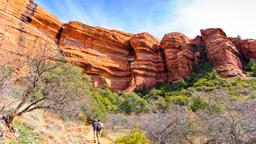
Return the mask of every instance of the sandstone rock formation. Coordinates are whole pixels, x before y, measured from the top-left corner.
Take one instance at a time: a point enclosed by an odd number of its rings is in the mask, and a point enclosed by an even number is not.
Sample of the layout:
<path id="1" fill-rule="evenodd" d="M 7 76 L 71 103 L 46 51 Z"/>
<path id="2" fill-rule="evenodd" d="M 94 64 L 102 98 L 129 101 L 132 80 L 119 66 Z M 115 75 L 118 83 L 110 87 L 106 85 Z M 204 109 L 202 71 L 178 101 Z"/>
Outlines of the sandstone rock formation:
<path id="1" fill-rule="evenodd" d="M 214 67 L 219 75 L 223 77 L 231 77 L 235 76 L 244 77 L 243 71 L 243 67 L 242 63 L 240 59 L 241 55 L 236 47 L 232 42 L 226 35 L 222 29 L 216 28 L 209 28 L 211 29 L 201 30 L 201 32 L 202 38 L 206 47 L 206 50 L 208 58 L 210 62 Z"/>
<path id="2" fill-rule="evenodd" d="M 251 58 L 256 59 L 256 40 L 250 39 L 240 40 L 236 39 L 234 40 L 233 38 L 234 43 L 236 44 L 238 49 L 242 55 L 243 55 L 246 60 L 249 60 Z"/>
<path id="3" fill-rule="evenodd" d="M 147 33 L 139 33 L 141 34 L 134 35 L 130 40 L 131 47 L 133 48 L 135 55 L 135 60 L 130 64 L 131 74 L 132 79 L 130 85 L 130 86 L 127 90 L 127 91 L 131 91 L 135 89 L 136 88 L 147 87 L 151 87 L 157 84 L 157 83 L 166 81 L 167 76 L 166 78 L 165 64 L 163 60 L 163 58 L 161 54 L 161 50 L 159 44 L 161 42 L 149 34 Z"/>
<path id="4" fill-rule="evenodd" d="M 31 0 L 0 0 L 0 64 L 13 63 L 23 63 L 27 57 L 42 55 L 46 53 L 49 54 L 49 58 L 55 57 L 60 51 L 64 52 L 66 60 L 83 68 L 86 73 L 92 76 L 92 83 L 96 86 L 108 85 L 112 90 L 121 90 L 132 91 L 138 88 L 151 87 L 160 82 L 173 82 L 185 77 L 190 77 L 195 66 L 199 66 L 199 60 L 208 59 L 221 77 L 244 77 L 243 68 L 242 64 L 252 58 L 256 58 L 256 40 L 246 39 L 248 40 L 241 40 L 237 38 L 231 38 L 227 37 L 223 30 L 218 28 L 213 28 L 201 30 L 201 36 L 191 39 L 180 33 L 169 33 L 164 36 L 161 42 L 147 33 L 134 34 L 122 32 L 117 30 L 111 30 L 99 27 L 95 27 L 77 22 L 71 22 L 64 24 L 51 14 L 35 3 Z"/>
<path id="5" fill-rule="evenodd" d="M 166 64 L 168 69 L 168 77 L 169 81 L 176 81 L 184 77 L 188 77 L 191 75 L 194 57 L 194 55 L 192 47 L 190 43 L 190 39 L 183 34 L 179 33 L 169 33 L 171 34 L 166 34 L 163 38 L 161 42 L 161 47 L 164 51 Z"/>
<path id="6" fill-rule="evenodd" d="M 99 85 L 106 84 L 114 90 L 123 90 L 127 88 L 130 82 L 131 78 L 129 59 L 134 59 L 131 53 L 132 49 L 129 45 L 129 40 L 133 34 L 130 34 L 114 30 L 108 30 L 103 28 L 97 27 L 93 27 L 76 22 L 72 22 L 63 25 L 63 29 L 61 35 L 59 44 L 63 49 L 65 53 L 67 61 L 73 62 L 84 68 L 85 72 L 91 75 L 95 85 Z"/>
<path id="7" fill-rule="evenodd" d="M 0 3 L 0 22 L 1 20 L 0 29 L 0 44 L 1 64 L 7 63 L 14 63 L 16 64 L 20 62 L 25 60 L 27 57 L 38 56 L 38 54 L 46 53 L 46 48 L 48 56 L 54 56 L 56 51 L 57 51 L 58 47 L 55 42 L 54 38 L 56 33 L 61 25 L 61 23 L 59 20 L 30 0 L 2 0 Z M 43 33 L 39 31 L 45 32 Z M 44 47 L 44 49 L 41 48 Z"/>

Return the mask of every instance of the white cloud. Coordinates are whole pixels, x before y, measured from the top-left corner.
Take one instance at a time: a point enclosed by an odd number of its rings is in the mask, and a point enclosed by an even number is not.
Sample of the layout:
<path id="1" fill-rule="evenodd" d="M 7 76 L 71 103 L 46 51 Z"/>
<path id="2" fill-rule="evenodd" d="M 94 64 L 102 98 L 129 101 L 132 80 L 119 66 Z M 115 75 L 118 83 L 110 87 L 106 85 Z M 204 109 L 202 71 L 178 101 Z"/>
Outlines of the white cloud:
<path id="1" fill-rule="evenodd" d="M 200 33 L 200 29 L 215 27 L 220 27 L 226 32 L 228 36 L 234 36 L 241 35 L 242 38 L 256 38 L 256 21 L 255 17 L 256 11 L 256 0 L 194 0 L 190 2 L 186 1 L 181 2 L 176 8 L 175 13 L 175 19 L 171 21 L 166 20 L 158 25 L 158 27 L 151 29 L 151 33 L 157 34 L 158 38 L 159 36 L 164 34 L 163 30 L 165 30 L 165 33 L 176 31 L 182 32 L 189 36 L 189 37 L 193 37 Z"/>
<path id="2" fill-rule="evenodd" d="M 104 10 L 100 9 L 97 7 L 92 7 L 89 9 L 85 9 L 81 4 L 73 3 L 73 0 L 64 0 L 61 5 L 56 5 L 60 3 L 54 3 L 54 6 L 59 13 L 64 13 L 57 8 L 60 7 L 66 11 L 63 21 L 66 22 L 70 20 L 77 20 L 92 25 L 102 26 L 111 29 L 118 29 L 123 31 L 136 33 L 143 32 L 148 32 L 160 39 L 162 38 L 164 34 L 172 32 L 181 32 L 192 38 L 200 34 L 200 29 L 215 27 L 220 27 L 226 32 L 228 36 L 234 36 L 241 35 L 242 38 L 252 38 L 256 39 L 256 0 L 178 0 L 158 1 L 150 8 L 154 9 L 158 9 L 162 7 L 165 11 L 156 15 L 163 18 L 159 20 L 154 17 L 154 11 L 149 11 L 148 15 L 142 16 L 140 14 L 136 15 L 130 7 L 124 7 L 123 12 L 129 18 L 130 22 L 125 21 L 117 17 L 105 14 Z"/>

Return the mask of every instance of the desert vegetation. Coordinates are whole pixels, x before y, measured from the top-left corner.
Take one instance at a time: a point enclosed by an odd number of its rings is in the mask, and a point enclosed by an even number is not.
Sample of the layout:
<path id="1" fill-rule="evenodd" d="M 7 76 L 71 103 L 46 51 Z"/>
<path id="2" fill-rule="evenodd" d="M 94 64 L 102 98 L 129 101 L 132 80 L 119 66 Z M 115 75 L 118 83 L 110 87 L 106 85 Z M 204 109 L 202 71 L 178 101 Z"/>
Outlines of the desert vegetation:
<path id="1" fill-rule="evenodd" d="M 19 123 L 15 122 L 15 118 L 30 112 L 40 109 L 57 113 L 65 119 L 87 122 L 95 118 L 103 120 L 106 125 L 106 129 L 113 131 L 119 131 L 125 134 L 120 136 L 116 139 L 116 143 L 121 144 L 147 144 L 151 143 L 162 144 L 192 143 L 191 144 L 203 143 L 208 144 L 224 143 L 231 144 L 251 144 L 256 143 L 256 125 L 255 121 L 256 117 L 255 109 L 256 93 L 255 89 L 256 85 L 255 75 L 256 71 L 256 62 L 253 58 L 246 64 L 244 68 L 249 77 L 244 79 L 238 78 L 221 78 L 214 70 L 204 54 L 204 48 L 200 48 L 203 55 L 194 69 L 191 78 L 185 78 L 175 82 L 169 83 L 159 83 L 154 89 L 143 88 L 131 93 L 113 92 L 105 86 L 97 88 L 92 86 L 90 76 L 84 73 L 83 69 L 65 61 L 61 52 L 57 54 L 59 56 L 58 62 L 49 60 L 50 59 L 46 49 L 41 49 L 40 55 L 33 56 L 32 54 L 23 55 L 24 63 L 17 65 L 5 64 L 0 67 L 0 134 L 1 142 L 6 143 L 5 138 L 7 133 L 13 133 L 18 140 L 10 143 L 43 143 L 39 135 L 31 128 Z M 21 66 L 24 67 L 24 74 L 18 75 Z"/>
<path id="2" fill-rule="evenodd" d="M 1 95 L 3 100 L 8 97 L 9 100 L 7 104 L 1 106 L 2 124 L 4 124 L 21 139 L 20 142 L 29 140 L 22 135 L 33 131 L 21 125 L 13 123 L 15 117 L 19 116 L 37 109 L 43 109 L 55 112 L 66 118 L 79 120 L 82 117 L 78 115 L 83 113 L 83 120 L 98 118 L 102 119 L 106 124 L 106 128 L 112 131 L 125 131 L 126 135 L 118 137 L 115 143 L 157 143 L 161 144 L 182 143 L 207 143 L 211 144 L 218 143 L 249 144 L 255 143 L 256 128 L 254 119 L 256 118 L 255 110 L 255 95 L 256 81 L 252 78 L 245 79 L 233 78 L 222 78 L 213 72 L 208 72 L 200 73 L 192 79 L 182 79 L 174 83 L 164 84 L 160 84 L 156 87 L 151 89 L 139 89 L 133 93 L 115 93 L 109 90 L 107 87 L 97 88 L 92 87 L 89 76 L 84 73 L 82 69 L 64 62 L 58 62 L 40 61 L 33 59 L 29 66 L 30 71 L 23 77 L 14 80 L 11 78 L 16 68 L 9 66 L 1 66 Z M 248 64 L 248 75 L 252 72 L 254 67 L 253 61 Z M 4 138 L 4 131 L 2 131 L 2 135 Z"/>
<path id="3" fill-rule="evenodd" d="M 256 117 L 254 109 L 255 105 L 255 92 L 256 82 L 254 78 L 248 78 L 244 79 L 236 78 L 221 78 L 207 66 L 202 68 L 208 68 L 202 71 L 203 73 L 194 74 L 193 79 L 181 80 L 177 82 L 168 84 L 161 84 L 155 88 L 151 89 L 140 89 L 136 91 L 137 95 L 146 101 L 143 105 L 143 110 L 135 115 L 119 114 L 111 114 L 109 122 L 109 127 L 113 129 L 130 129 L 138 125 L 145 132 L 148 139 L 153 143 L 166 144 L 189 143 L 193 144 L 200 143 L 214 144 L 218 143 L 237 144 L 251 144 L 255 143 L 256 133 L 254 120 Z M 251 59 L 246 68 L 248 75 L 253 76 L 255 61 Z"/>

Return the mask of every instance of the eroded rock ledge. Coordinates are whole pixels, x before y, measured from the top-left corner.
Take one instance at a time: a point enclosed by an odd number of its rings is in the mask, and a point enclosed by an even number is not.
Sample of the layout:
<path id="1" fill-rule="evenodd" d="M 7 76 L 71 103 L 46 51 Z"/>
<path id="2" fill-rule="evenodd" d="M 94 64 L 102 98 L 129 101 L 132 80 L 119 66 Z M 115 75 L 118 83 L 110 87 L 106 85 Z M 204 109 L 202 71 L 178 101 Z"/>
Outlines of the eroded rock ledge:
<path id="1" fill-rule="evenodd" d="M 152 87 L 161 82 L 169 82 L 176 81 L 184 77 L 190 78 L 193 69 L 202 55 L 199 49 L 205 48 L 206 57 L 220 76 L 225 77 L 245 77 L 243 70 L 243 63 L 247 61 L 251 58 L 256 58 L 256 40 L 247 39 L 243 40 L 227 37 L 224 31 L 219 28 L 212 28 L 201 30 L 201 36 L 196 36 L 193 40 L 183 34 L 175 32 L 166 34 L 161 41 L 147 33 L 134 34 L 123 32 L 116 30 L 109 30 L 104 28 L 91 26 L 77 22 L 71 22 L 64 24 L 51 14 L 35 3 L 31 0 L 0 0 L 0 52 L 1 63 L 8 61 L 16 63 L 22 61 L 22 55 L 29 52 L 33 55 L 41 52 L 42 45 L 54 56 L 60 49 L 65 53 L 65 59 L 83 68 L 86 73 L 91 75 L 94 86 L 108 85 L 113 90 L 121 90 L 132 91 L 137 88 Z"/>

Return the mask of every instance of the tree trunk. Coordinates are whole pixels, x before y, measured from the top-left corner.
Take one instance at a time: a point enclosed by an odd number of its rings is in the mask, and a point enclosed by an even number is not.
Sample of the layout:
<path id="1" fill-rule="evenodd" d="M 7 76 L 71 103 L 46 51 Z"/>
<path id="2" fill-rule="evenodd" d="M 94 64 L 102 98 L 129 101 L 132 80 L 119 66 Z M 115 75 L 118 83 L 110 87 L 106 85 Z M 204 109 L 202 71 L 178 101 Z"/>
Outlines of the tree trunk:
<path id="1" fill-rule="evenodd" d="M 0 118 L 0 122 L 2 123 L 1 126 L 0 130 L 1 136 L 1 137 L 5 137 L 6 133 L 9 132 L 13 134 L 17 139 L 18 137 L 18 132 L 15 127 L 13 123 L 13 121 L 16 115 L 14 113 L 10 112 L 10 113 L 3 114 Z M 5 130 L 4 126 L 6 126 L 7 130 Z"/>

